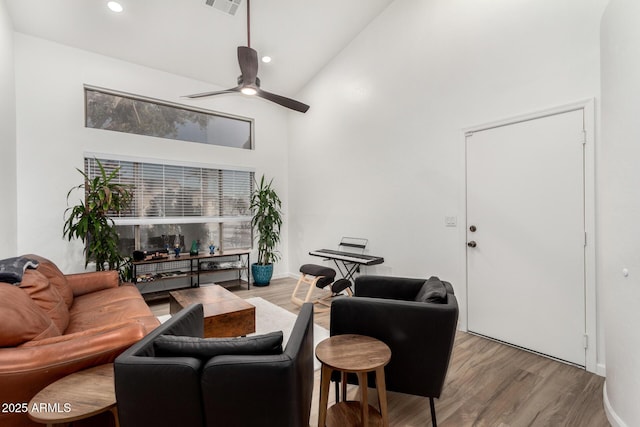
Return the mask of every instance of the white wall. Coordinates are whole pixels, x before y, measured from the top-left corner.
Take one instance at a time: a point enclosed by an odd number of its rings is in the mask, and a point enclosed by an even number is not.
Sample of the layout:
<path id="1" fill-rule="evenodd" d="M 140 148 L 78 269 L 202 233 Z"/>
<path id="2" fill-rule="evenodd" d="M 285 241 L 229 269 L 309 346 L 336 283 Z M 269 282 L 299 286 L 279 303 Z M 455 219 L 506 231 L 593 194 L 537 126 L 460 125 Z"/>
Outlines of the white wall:
<path id="1" fill-rule="evenodd" d="M 601 30 L 602 78 L 602 177 L 603 185 L 601 210 L 603 269 L 601 277 L 604 294 L 607 373 L 605 388 L 605 408 L 613 426 L 640 426 L 640 408 L 638 401 L 640 394 L 640 335 L 637 330 L 640 323 L 640 259 L 638 248 L 640 233 L 637 226 L 640 215 L 640 171 L 638 160 L 640 156 L 640 130 L 638 126 L 640 113 L 640 4 L 637 0 L 612 0 L 603 17 Z M 628 269 L 628 278 L 623 273 L 623 269 Z"/>
<path id="2" fill-rule="evenodd" d="M 18 253 L 36 253 L 52 259 L 65 272 L 82 271 L 84 267 L 81 242 L 69 243 L 62 238 L 63 215 L 67 206 L 66 195 L 70 188 L 81 183 L 81 176 L 75 168 L 83 169 L 83 152 L 109 153 L 171 161 L 195 162 L 216 165 L 254 168 L 258 177 L 263 173 L 274 178 L 274 184 L 283 201 L 285 212 L 288 207 L 286 110 L 260 99 L 248 99 L 238 96 L 225 96 L 199 101 L 187 101 L 179 96 L 214 89 L 204 83 L 54 43 L 16 32 L 15 38 L 18 147 L 17 151 L 18 227 Z M 190 103 L 205 108 L 255 118 L 255 150 L 251 151 L 85 128 L 83 83 L 184 104 Z M 275 266 L 275 276 L 288 272 L 287 256 L 287 232 L 285 224 L 281 249 L 286 257 Z"/>
<path id="3" fill-rule="evenodd" d="M 599 92 L 599 21 L 607 0 L 538 0 L 396 0 L 307 86 L 302 96 L 312 107 L 305 117 L 292 117 L 290 127 L 290 263 L 293 272 L 302 263 L 320 261 L 307 255 L 308 251 L 323 247 L 335 247 L 341 236 L 368 237 L 370 253 L 385 256 L 385 264 L 365 270 L 369 274 L 426 277 L 434 274 L 452 282 L 462 305 L 461 320 L 465 325 L 466 303 L 463 227 L 464 154 L 462 132 L 464 128 L 597 96 Z M 444 216 L 458 216 L 458 228 L 445 228 Z M 598 338 L 598 363 L 603 363 L 603 342 Z"/>
<path id="4" fill-rule="evenodd" d="M 7 10 L 4 0 L 0 0 L 0 158 L 2 162 L 0 169 L 0 191 L 2 203 L 0 209 L 0 242 L 0 259 L 16 256 L 17 242 L 16 226 L 17 222 L 16 173 L 16 122 L 15 99 L 14 66 L 13 31 L 13 26 Z"/>

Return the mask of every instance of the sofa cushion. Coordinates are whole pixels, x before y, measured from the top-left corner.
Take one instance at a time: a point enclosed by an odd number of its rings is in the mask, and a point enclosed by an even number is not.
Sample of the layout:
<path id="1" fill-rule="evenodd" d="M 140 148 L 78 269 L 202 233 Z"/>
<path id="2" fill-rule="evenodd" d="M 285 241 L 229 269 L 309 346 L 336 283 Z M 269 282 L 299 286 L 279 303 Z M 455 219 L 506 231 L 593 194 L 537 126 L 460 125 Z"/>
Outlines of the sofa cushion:
<path id="1" fill-rule="evenodd" d="M 230 338 L 204 338 L 184 336 L 160 335 L 154 342 L 154 348 L 156 356 L 165 357 L 179 356 L 188 357 L 193 357 L 206 360 L 219 355 L 269 355 L 282 353 L 283 331 L 278 331 L 265 334 L 248 337 Z"/>
<path id="2" fill-rule="evenodd" d="M 47 259 L 38 255 L 32 254 L 22 256 L 24 257 L 38 261 L 39 265 L 37 270 L 50 280 L 49 281 L 56 289 L 65 302 L 68 308 L 70 308 L 73 302 L 73 293 L 71 287 L 68 285 L 66 277 L 58 268 L 54 263 Z"/>
<path id="3" fill-rule="evenodd" d="M 15 257 L 2 260 L 0 260 L 0 282 L 3 282 L 11 284 L 21 283 L 24 272 L 27 268 L 36 268 L 38 265 L 38 261 L 23 257 Z"/>
<path id="4" fill-rule="evenodd" d="M 75 333 L 109 324 L 131 321 L 138 321 L 144 325 L 147 333 L 159 325 L 159 321 L 155 317 L 134 285 L 124 285 L 115 288 L 111 288 L 75 297 L 74 302 L 69 312 L 70 320 L 65 334 Z"/>
<path id="5" fill-rule="evenodd" d="M 415 298 L 415 301 L 421 302 L 436 303 L 447 303 L 447 290 L 444 283 L 436 276 L 432 276 L 424 283 Z"/>
<path id="6" fill-rule="evenodd" d="M 19 288 L 5 283 L 0 283 L 0 300 L 3 305 L 0 314 L 0 347 L 11 347 L 16 346 L 31 340 L 37 340 L 52 337 L 59 336 L 60 332 L 51 319 L 44 312 L 29 296 L 29 295 Z"/>
<path id="7" fill-rule="evenodd" d="M 64 332 L 69 323 L 69 311 L 64 301 L 54 286 L 52 286 L 47 278 L 37 270 L 26 270 L 23 276 L 23 279 L 18 288 L 27 293 L 30 297 L 44 312 L 54 323 L 60 332 Z"/>

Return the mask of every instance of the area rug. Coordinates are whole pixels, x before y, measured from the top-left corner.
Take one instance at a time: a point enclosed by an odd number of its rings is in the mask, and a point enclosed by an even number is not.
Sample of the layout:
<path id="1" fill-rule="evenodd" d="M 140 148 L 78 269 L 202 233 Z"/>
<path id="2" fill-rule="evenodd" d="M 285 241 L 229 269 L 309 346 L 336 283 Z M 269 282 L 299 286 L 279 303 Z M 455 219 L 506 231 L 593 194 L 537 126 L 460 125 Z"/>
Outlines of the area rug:
<path id="1" fill-rule="evenodd" d="M 256 332 L 251 335 L 258 334 L 262 334 L 275 331 L 283 330 L 283 349 L 286 345 L 297 317 L 298 316 L 260 297 L 254 297 L 245 300 L 256 307 Z M 319 342 L 329 337 L 329 330 L 314 323 L 314 350 Z M 171 317 L 170 315 L 162 315 L 157 318 L 163 323 Z M 321 366 L 320 362 L 314 357 L 314 369 L 318 370 Z"/>

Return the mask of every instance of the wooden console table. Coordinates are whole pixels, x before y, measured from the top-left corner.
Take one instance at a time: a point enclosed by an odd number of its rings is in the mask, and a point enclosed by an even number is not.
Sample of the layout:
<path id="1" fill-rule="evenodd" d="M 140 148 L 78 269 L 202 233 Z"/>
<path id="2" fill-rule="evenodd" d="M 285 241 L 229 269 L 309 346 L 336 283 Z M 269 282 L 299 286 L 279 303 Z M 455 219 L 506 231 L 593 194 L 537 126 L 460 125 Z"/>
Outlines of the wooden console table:
<path id="1" fill-rule="evenodd" d="M 212 254 L 206 253 L 192 256 L 187 253 L 180 254 L 180 256 L 170 255 L 166 257 L 132 262 L 134 279 L 137 284 L 148 284 L 155 281 L 182 278 L 189 278 L 188 284 L 184 288 L 199 287 L 201 275 L 217 273 L 225 271 L 238 271 L 238 282 L 241 282 L 242 272 L 246 272 L 247 282 L 247 289 L 250 289 L 250 249 L 231 249 Z M 233 258 L 235 261 L 225 261 L 220 258 Z"/>
<path id="2" fill-rule="evenodd" d="M 391 351 L 385 343 L 374 338 L 361 335 L 346 334 L 333 336 L 319 343 L 316 349 L 316 357 L 322 362 L 320 402 L 318 427 L 360 425 L 365 427 L 372 426 L 380 426 L 388 427 L 388 416 L 384 367 L 389 363 L 391 356 Z M 341 371 L 341 378 L 343 401 L 335 404 L 327 410 L 329 386 L 333 370 Z M 358 377 L 360 396 L 360 402 L 352 401 L 346 401 L 346 376 L 347 372 L 356 373 Z M 368 392 L 367 373 L 371 371 L 375 371 L 380 412 L 368 404 Z"/>

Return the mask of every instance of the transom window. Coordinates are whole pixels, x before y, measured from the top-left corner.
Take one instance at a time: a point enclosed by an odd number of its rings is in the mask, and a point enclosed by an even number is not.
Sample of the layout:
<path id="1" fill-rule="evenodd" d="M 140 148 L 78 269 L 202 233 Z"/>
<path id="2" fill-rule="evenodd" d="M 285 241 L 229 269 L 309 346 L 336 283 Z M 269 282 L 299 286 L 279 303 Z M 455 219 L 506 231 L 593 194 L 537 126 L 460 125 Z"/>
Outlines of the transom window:
<path id="1" fill-rule="evenodd" d="M 89 86 L 85 86 L 85 127 L 164 138 L 223 146 L 245 149 L 253 149 L 253 119 L 240 117 L 158 100 Z"/>

